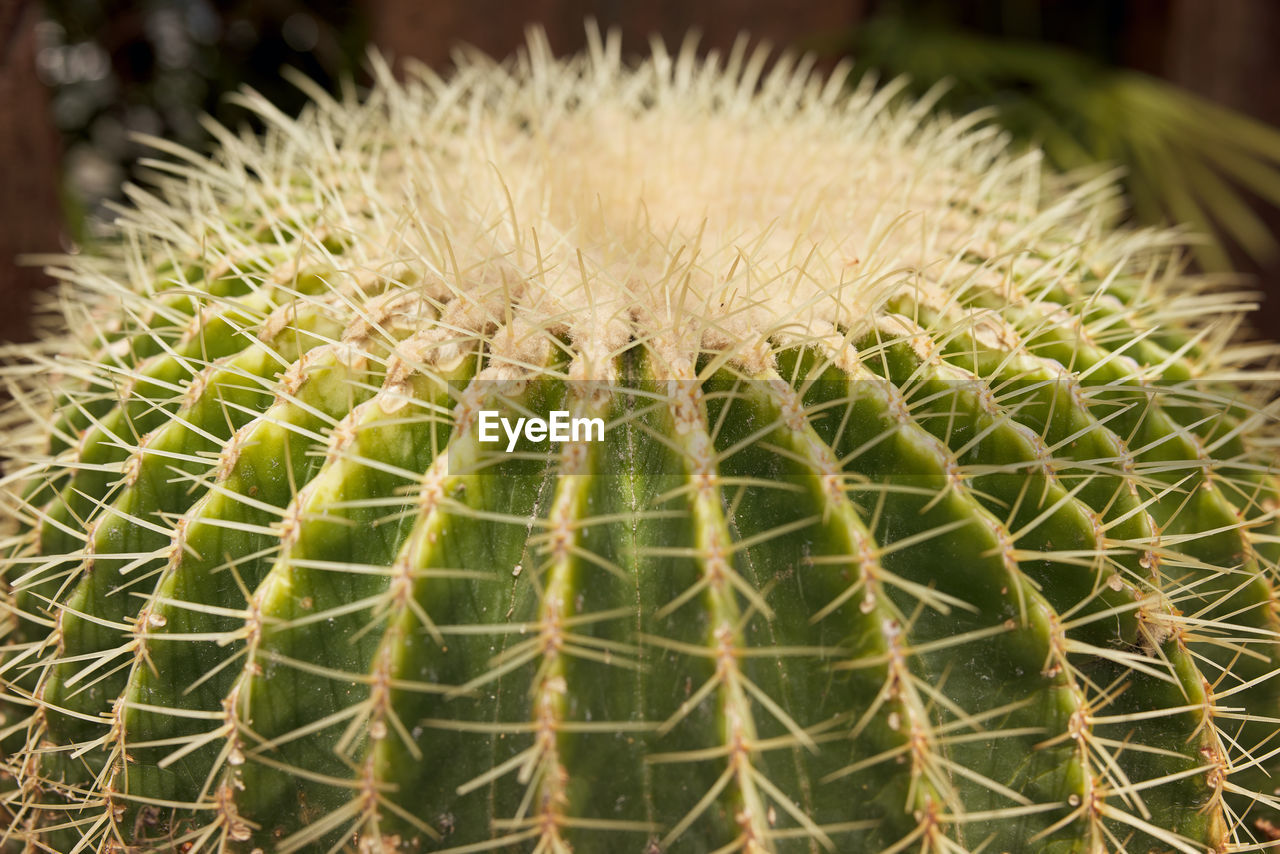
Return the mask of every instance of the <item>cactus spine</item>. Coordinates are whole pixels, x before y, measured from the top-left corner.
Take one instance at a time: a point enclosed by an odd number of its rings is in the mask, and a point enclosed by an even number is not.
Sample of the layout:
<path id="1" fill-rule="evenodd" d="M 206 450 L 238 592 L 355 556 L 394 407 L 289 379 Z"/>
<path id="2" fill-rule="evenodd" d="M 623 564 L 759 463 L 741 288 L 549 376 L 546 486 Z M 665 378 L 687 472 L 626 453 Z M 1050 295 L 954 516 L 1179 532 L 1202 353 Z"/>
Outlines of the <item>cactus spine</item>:
<path id="1" fill-rule="evenodd" d="M 260 140 L 213 128 L 220 148 L 208 159 L 158 141 L 163 177 L 121 217 L 114 252 L 62 260 L 64 335 L 9 353 L 3 587 L 0 801 L 10 820 L 0 839 L 32 851 L 1051 852 L 1256 850 L 1275 838 L 1279 664 L 1274 586 L 1280 552 L 1272 379 L 1254 367 L 1269 351 L 1234 341 L 1247 298 L 1185 273 L 1178 234 L 1119 228 L 1110 181 L 1048 174 L 979 118 L 930 118 L 927 108 L 784 58 L 765 76 L 761 51 L 699 61 L 691 48 L 625 67 L 616 40 L 594 37 L 588 55 L 557 62 L 539 37 L 508 65 L 468 56 L 447 80 L 422 70 L 397 84 L 383 65 L 367 99 L 315 97 L 297 121 L 244 94 L 272 129 Z M 485 410 L 530 418 L 556 409 L 604 421 L 604 439 L 494 450 L 477 428 Z"/>

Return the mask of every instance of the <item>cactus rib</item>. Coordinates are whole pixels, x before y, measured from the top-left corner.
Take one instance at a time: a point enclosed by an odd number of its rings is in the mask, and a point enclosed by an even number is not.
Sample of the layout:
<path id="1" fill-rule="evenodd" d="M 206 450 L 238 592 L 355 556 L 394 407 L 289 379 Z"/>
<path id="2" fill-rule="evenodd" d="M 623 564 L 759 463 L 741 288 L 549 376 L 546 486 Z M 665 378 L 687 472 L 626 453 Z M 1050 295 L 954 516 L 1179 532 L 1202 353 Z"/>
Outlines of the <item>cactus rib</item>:
<path id="1" fill-rule="evenodd" d="M 220 148 L 207 158 L 158 140 L 160 180 L 120 216 L 113 243 L 50 268 L 63 281 L 61 336 L 4 353 L 6 466 L 0 496 L 9 518 L 0 541 L 0 849 L 69 852 L 822 852 L 1222 852 L 1266 849 L 1279 840 L 1280 622 L 1276 613 L 1280 494 L 1273 352 L 1235 339 L 1250 298 L 1187 272 L 1181 233 L 1125 228 L 1109 175 L 1052 175 L 979 117 L 933 117 L 889 86 L 846 91 L 841 71 L 823 79 L 807 61 L 738 48 L 722 60 L 662 48 L 634 67 L 594 29 L 587 55 L 556 61 L 540 35 L 506 65 L 468 54 L 448 79 L 419 68 L 402 83 L 375 57 L 377 83 L 363 100 L 323 96 L 292 120 L 251 92 L 239 96 L 270 128 L 260 139 L 211 128 Z M 601 439 L 489 444 L 480 433 L 485 412 L 541 417 L 554 409 L 606 425 Z"/>

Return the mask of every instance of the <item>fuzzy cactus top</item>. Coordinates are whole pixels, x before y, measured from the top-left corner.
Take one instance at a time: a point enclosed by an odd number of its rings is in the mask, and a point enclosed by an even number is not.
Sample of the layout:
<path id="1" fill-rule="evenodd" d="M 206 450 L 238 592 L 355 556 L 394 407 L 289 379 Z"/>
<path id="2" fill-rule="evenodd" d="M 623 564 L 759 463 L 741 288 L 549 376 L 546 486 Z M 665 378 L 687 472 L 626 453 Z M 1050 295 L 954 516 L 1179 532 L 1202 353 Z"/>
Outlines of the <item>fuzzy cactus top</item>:
<path id="1" fill-rule="evenodd" d="M 692 45 L 628 66 L 616 40 L 593 33 L 588 54 L 556 61 L 540 37 L 507 64 L 467 54 L 447 79 L 419 69 L 400 84 L 380 61 L 368 96 L 323 94 L 296 120 L 243 93 L 270 129 L 261 139 L 210 126 L 219 146 L 206 158 L 157 139 L 157 187 L 134 191 L 110 247 L 58 261 L 63 331 L 7 354 L 3 507 L 11 521 L 0 545 L 0 808 L 10 817 L 0 841 L 35 851 L 1049 852 L 1254 851 L 1276 838 L 1280 669 L 1274 587 L 1280 551 L 1273 374 L 1256 367 L 1271 351 L 1237 339 L 1247 297 L 1184 270 L 1181 234 L 1123 227 L 1109 177 L 1052 175 L 981 117 L 937 117 L 890 86 L 846 89 L 843 69 L 821 78 L 807 62 L 744 50 L 698 60 Z M 479 440 L 481 411 L 542 415 L 555 408 L 604 420 L 604 439 L 506 451 Z"/>

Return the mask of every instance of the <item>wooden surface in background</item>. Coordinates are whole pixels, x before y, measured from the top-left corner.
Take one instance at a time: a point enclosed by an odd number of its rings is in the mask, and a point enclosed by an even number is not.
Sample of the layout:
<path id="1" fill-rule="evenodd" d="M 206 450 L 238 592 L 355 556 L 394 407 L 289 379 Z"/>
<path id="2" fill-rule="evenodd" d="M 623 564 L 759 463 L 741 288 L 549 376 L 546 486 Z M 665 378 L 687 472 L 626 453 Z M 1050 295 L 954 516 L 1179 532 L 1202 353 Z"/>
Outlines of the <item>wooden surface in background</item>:
<path id="1" fill-rule="evenodd" d="M 442 0 L 427 3 L 420 0 L 366 0 L 373 43 L 394 58 L 414 57 L 438 69 L 447 66 L 452 47 L 464 41 L 492 56 L 506 56 L 525 44 L 527 27 L 542 25 L 556 54 L 577 52 L 586 45 L 584 21 L 593 17 L 603 30 L 616 26 L 622 31 L 625 51 L 646 52 L 650 35 L 659 35 L 673 51 L 692 29 L 700 32 L 699 47 L 727 53 L 740 33 L 748 32 L 755 41 L 766 41 L 775 46 L 815 47 L 815 40 L 852 29 L 864 15 L 865 0 L 816 0 L 812 2 L 761 2 L 754 0 L 660 0 L 646 3 L 606 2 L 599 0 L 525 0 L 519 3 L 496 0 Z"/>
<path id="2" fill-rule="evenodd" d="M 48 94 L 36 75 L 36 25 L 39 20 L 39 3 L 22 0 L 0 1 L 0 342 L 29 338 L 30 295 L 47 284 L 47 277 L 37 268 L 17 262 L 22 254 L 58 251 L 61 228 L 61 212 L 57 193 L 60 149 L 59 139 L 51 119 Z"/>
<path id="3" fill-rule="evenodd" d="M 1280 127 L 1280 0 L 1172 0 L 1162 67 L 1157 72 L 1182 87 L 1276 127 Z M 1232 253 L 1236 268 L 1253 278 L 1264 299 L 1253 322 L 1256 329 L 1280 341 L 1280 255 L 1258 264 L 1237 251 Z M 1252 206 L 1273 235 L 1280 237 L 1280 207 L 1254 199 Z"/>

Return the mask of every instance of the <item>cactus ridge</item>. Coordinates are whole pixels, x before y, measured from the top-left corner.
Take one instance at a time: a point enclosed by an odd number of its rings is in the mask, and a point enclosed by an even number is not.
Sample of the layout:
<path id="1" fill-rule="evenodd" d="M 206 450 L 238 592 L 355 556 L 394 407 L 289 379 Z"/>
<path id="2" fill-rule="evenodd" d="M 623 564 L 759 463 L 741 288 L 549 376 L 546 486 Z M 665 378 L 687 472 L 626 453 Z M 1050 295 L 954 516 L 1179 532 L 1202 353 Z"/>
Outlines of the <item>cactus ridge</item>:
<path id="1" fill-rule="evenodd" d="M 692 43 L 628 67 L 617 38 L 592 31 L 587 55 L 556 61 L 540 35 L 507 64 L 466 53 L 448 79 L 417 68 L 401 83 L 377 57 L 372 92 L 333 98 L 300 79 L 315 103 L 293 120 L 250 91 L 239 96 L 271 129 L 260 139 L 210 125 L 219 149 L 207 158 L 157 139 L 156 188 L 134 189 L 108 250 L 59 260 L 61 335 L 4 354 L 6 452 L 0 644 L 0 840 L 32 851 L 437 852 L 1255 851 L 1276 841 L 1280 659 L 1274 585 L 1280 560 L 1275 373 L 1255 367 L 1275 353 L 1238 340 L 1250 296 L 1186 271 L 1181 233 L 1124 228 L 1110 176 L 1042 173 L 1038 152 L 1015 153 L 982 116 L 937 118 L 890 86 L 845 91 L 843 69 L 821 78 L 808 60 L 745 49 L 698 60 Z M 501 452 L 479 439 L 478 416 L 489 409 L 532 416 L 557 409 L 605 421 L 604 439 Z"/>

